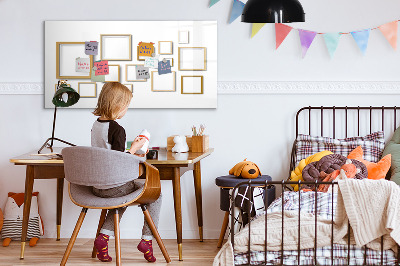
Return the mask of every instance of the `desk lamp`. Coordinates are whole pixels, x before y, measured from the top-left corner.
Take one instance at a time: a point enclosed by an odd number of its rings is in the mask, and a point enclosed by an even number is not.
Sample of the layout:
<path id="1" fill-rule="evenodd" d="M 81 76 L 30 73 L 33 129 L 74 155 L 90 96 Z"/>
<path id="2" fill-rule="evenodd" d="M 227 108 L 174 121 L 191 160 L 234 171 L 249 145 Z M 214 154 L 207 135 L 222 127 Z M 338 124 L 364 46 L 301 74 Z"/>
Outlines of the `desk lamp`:
<path id="1" fill-rule="evenodd" d="M 59 80 L 57 85 L 57 89 L 53 97 L 52 102 L 55 107 L 54 112 L 53 125 L 52 134 L 51 138 L 48 138 L 39 150 L 38 153 L 39 155 L 45 147 L 50 148 L 51 152 L 53 152 L 53 141 L 56 140 L 74 147 L 75 145 L 63 140 L 54 137 L 56 117 L 57 107 L 68 107 L 73 105 L 79 101 L 80 95 L 72 88 L 66 83 L 66 80 Z M 51 142 L 49 145 L 49 140 Z"/>
<path id="2" fill-rule="evenodd" d="M 301 4 L 298 0 L 249 0 L 245 5 L 242 14 L 241 21 L 249 23 L 282 23 L 301 22 L 305 22 L 305 16 L 303 8 Z"/>

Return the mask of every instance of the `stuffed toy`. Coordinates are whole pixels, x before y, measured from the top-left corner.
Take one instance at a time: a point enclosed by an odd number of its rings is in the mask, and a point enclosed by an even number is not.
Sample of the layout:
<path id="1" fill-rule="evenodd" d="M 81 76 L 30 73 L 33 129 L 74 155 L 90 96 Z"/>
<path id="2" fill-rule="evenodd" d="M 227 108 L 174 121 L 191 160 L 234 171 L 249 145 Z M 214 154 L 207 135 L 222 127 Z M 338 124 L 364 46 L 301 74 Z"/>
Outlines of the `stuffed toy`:
<path id="1" fill-rule="evenodd" d="M 3 225 L 3 213 L 1 209 L 0 210 L 0 233 Z"/>
<path id="2" fill-rule="evenodd" d="M 179 153 L 184 152 L 188 152 L 189 150 L 189 148 L 186 141 L 186 137 L 185 136 L 181 136 L 177 135 L 178 136 L 175 136 L 173 140 L 175 144 L 176 145 L 172 148 L 172 152 L 176 152 Z"/>
<path id="3" fill-rule="evenodd" d="M 342 180 L 346 178 L 352 178 L 356 177 L 357 174 L 361 172 L 361 170 L 355 166 L 352 162 L 352 160 L 348 159 L 344 165 L 338 170 L 336 170 L 329 174 L 325 174 L 324 172 L 321 172 L 321 176 L 324 177 L 323 182 L 331 182 L 337 179 Z M 330 189 L 331 191 L 331 185 L 327 184 L 323 185 L 319 185 L 318 192 L 329 192 Z"/>
<path id="4" fill-rule="evenodd" d="M 379 162 L 375 163 L 367 161 L 363 159 L 363 151 L 361 146 L 359 146 L 353 150 L 348 156 L 349 159 L 355 159 L 365 164 L 368 170 L 368 179 L 373 179 L 375 180 L 384 179 L 389 170 L 391 166 L 391 154 L 388 154 L 382 158 Z"/>
<path id="5" fill-rule="evenodd" d="M 327 155 L 334 154 L 330 151 L 325 150 L 317 153 L 310 156 L 305 159 L 301 160 L 296 168 L 291 172 L 290 181 L 299 181 L 299 180 L 303 181 L 302 172 L 305 167 L 306 166 L 311 163 L 314 162 L 318 161 L 323 157 Z M 294 189 L 294 191 L 298 191 L 298 185 L 293 184 L 291 185 Z"/>
<path id="6" fill-rule="evenodd" d="M 247 157 L 244 161 L 237 163 L 229 172 L 230 175 L 234 175 L 238 177 L 240 176 L 241 177 L 245 178 L 252 179 L 256 178 L 261 175 L 261 173 L 258 166 L 254 163 L 250 161 L 247 161 Z"/>
<path id="7" fill-rule="evenodd" d="M 4 209 L 4 219 L 3 226 L 1 231 L 1 235 L 3 240 L 3 246 L 5 247 L 9 246 L 11 240 L 21 240 L 24 200 L 24 193 L 16 193 L 10 192 Z M 34 247 L 42 234 L 43 236 L 43 224 L 39 215 L 38 208 L 38 192 L 33 192 L 32 196 L 30 213 L 28 225 L 27 239 L 30 239 L 29 245 Z"/>

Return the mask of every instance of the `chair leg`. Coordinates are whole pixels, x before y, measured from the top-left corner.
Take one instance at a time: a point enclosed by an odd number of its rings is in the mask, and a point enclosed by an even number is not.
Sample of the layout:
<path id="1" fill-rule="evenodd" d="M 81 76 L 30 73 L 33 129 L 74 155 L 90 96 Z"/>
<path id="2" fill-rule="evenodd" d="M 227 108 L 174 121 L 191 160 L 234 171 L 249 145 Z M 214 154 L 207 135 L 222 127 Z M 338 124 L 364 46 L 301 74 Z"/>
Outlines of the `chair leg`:
<path id="1" fill-rule="evenodd" d="M 115 209 L 114 220 L 114 225 L 115 243 L 116 261 L 116 265 L 119 266 L 121 265 L 121 254 L 120 239 L 120 235 L 119 218 L 119 214 L 118 209 Z"/>
<path id="2" fill-rule="evenodd" d="M 145 205 L 140 205 L 144 214 L 145 219 L 149 226 L 151 230 L 153 235 L 155 238 L 164 257 L 167 263 L 170 263 L 171 261 L 171 260 L 167 251 L 164 245 L 156 227 L 152 219 L 150 214 Z"/>
<path id="3" fill-rule="evenodd" d="M 95 240 L 97 238 L 103 225 L 105 221 L 106 213 L 107 215 L 107 209 L 103 209 L 101 213 L 101 215 L 99 221 L 98 227 L 96 235 L 96 236 Z M 92 258 L 96 258 L 97 252 L 97 251 L 94 245 L 93 244 L 92 257 Z"/>
<path id="4" fill-rule="evenodd" d="M 219 240 L 217 246 L 217 248 L 221 248 L 223 240 L 224 240 L 224 238 L 228 224 L 229 220 L 229 213 L 230 215 L 229 211 L 226 211 L 225 214 L 223 222 L 221 229 Z"/>
<path id="5" fill-rule="evenodd" d="M 65 265 L 67 261 L 72 249 L 78 234 L 84 219 L 88 209 L 86 208 L 82 208 L 82 210 L 77 222 L 74 230 L 71 237 L 65 252 L 61 262 L 60 265 L 63 266 Z"/>

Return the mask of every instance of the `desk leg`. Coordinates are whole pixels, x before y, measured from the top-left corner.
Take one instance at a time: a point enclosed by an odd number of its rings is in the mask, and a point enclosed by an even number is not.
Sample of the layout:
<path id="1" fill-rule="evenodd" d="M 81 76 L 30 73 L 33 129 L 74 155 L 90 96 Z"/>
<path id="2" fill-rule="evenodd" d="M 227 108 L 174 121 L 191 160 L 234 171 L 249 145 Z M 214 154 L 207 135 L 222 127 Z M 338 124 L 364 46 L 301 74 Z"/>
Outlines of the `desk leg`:
<path id="1" fill-rule="evenodd" d="M 195 193 L 196 201 L 197 213 L 199 230 L 200 242 L 203 242 L 203 225 L 202 206 L 202 199 L 201 180 L 201 174 L 200 161 L 196 163 L 195 162 L 193 171 L 194 181 Z"/>
<path id="2" fill-rule="evenodd" d="M 32 195 L 34 180 L 34 166 L 30 165 L 27 165 L 26 173 L 25 188 L 24 199 L 23 220 L 22 224 L 21 243 L 21 248 L 20 259 L 24 259 L 24 254 L 26 242 L 28 227 L 29 218 L 31 203 Z"/>
<path id="3" fill-rule="evenodd" d="M 177 234 L 178 251 L 179 255 L 179 261 L 182 261 L 182 221 L 181 200 L 181 196 L 180 175 L 180 168 L 178 167 L 173 167 L 174 175 L 172 182 L 173 182 L 174 207 L 175 211 L 176 228 Z"/>
<path id="4" fill-rule="evenodd" d="M 64 182 L 64 178 L 58 178 L 57 181 L 57 222 L 57 241 L 60 241 L 60 234 L 61 224 L 62 212 L 63 194 Z"/>

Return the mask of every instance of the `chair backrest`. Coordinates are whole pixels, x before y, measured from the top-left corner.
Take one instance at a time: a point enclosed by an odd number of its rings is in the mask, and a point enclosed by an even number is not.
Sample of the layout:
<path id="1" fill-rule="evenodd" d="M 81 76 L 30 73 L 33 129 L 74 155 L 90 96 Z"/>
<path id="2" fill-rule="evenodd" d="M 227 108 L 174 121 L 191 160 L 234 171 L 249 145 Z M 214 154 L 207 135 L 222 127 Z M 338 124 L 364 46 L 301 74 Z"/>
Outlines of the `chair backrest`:
<path id="1" fill-rule="evenodd" d="M 72 183 L 80 185 L 101 187 L 104 186 L 116 186 L 121 185 L 134 179 L 139 177 L 139 163 L 144 161 L 144 159 L 123 152 L 94 147 L 88 147 L 77 146 L 73 147 L 63 148 L 62 153 L 64 164 L 65 179 Z"/>

